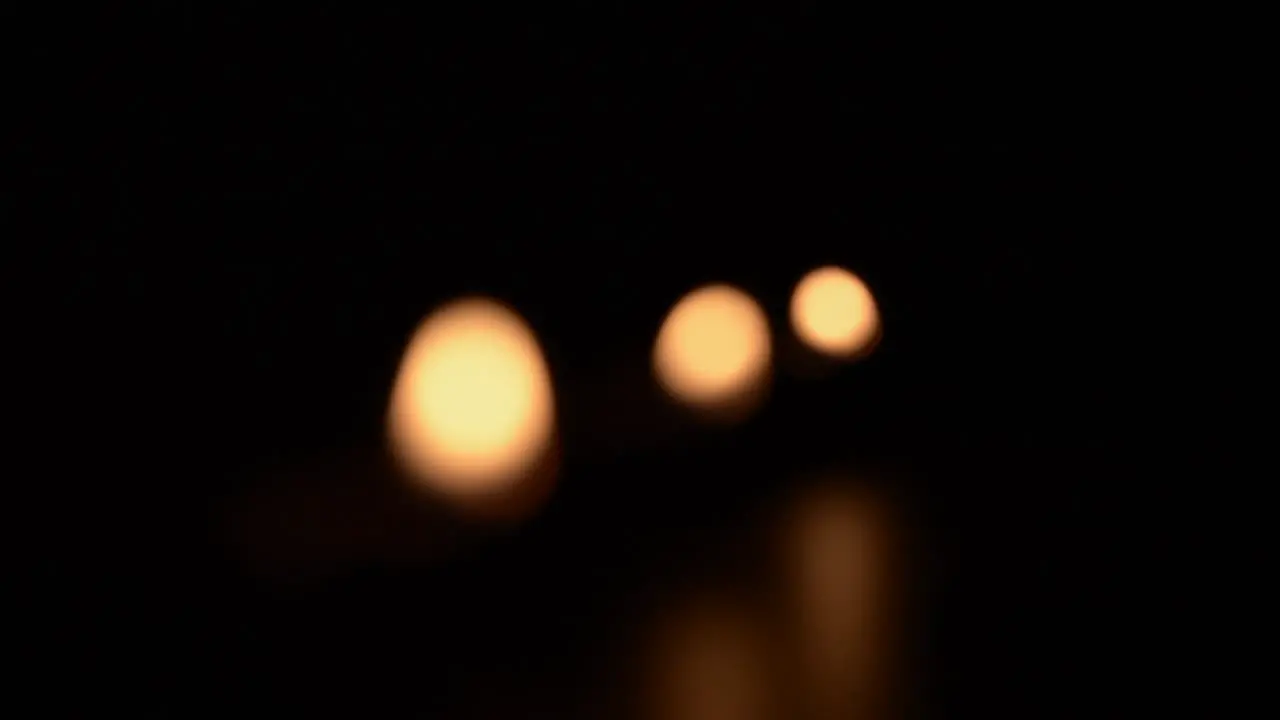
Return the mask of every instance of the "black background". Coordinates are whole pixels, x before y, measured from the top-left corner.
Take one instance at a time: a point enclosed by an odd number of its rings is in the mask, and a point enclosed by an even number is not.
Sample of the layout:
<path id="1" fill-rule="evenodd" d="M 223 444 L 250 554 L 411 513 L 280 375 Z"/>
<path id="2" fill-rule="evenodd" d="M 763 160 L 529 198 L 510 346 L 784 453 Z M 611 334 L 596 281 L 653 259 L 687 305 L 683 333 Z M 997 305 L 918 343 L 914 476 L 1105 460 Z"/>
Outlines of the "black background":
<path id="1" fill-rule="evenodd" d="M 145 13 L 10 20 L 14 129 L 5 143 L 20 250 L 36 253 L 35 337 L 14 347 L 33 364 L 40 407 L 27 420 L 50 448 L 21 482 L 36 500 L 16 521 L 36 570 L 32 665 L 76 682 L 60 699 L 169 717 L 270 706 L 289 715 L 463 712 L 476 686 L 502 717 L 594 715 L 584 701 L 621 622 L 612 610 L 670 573 L 663 554 L 706 523 L 829 461 L 883 469 L 911 489 L 922 530 L 919 707 L 924 714 L 1077 716 L 1135 680 L 1131 661 L 1164 611 L 1135 593 L 1173 532 L 1158 520 L 1173 491 L 1154 471 L 1153 446 L 1178 465 L 1210 451 L 1166 436 L 1170 409 L 1204 398 L 1162 399 L 1177 375 L 1165 349 L 1186 361 L 1199 343 L 1166 333 L 1169 308 L 1194 325 L 1203 309 L 1170 298 L 1154 283 L 1202 213 L 1173 178 L 1214 152 L 1185 133 L 1211 84 L 1194 48 L 1102 23 L 1003 19 L 1018 31 L 964 30 L 940 19 L 888 26 L 793 8 L 759 14 L 477 11 L 474 17 L 326 9 L 204 12 L 161 5 Z M 562 400 L 567 463 L 551 505 L 529 524 L 440 569 L 364 569 L 304 590 L 267 589 L 240 570 L 209 518 L 268 469 L 375 450 L 394 365 L 414 324 L 438 302 L 480 291 L 513 303 L 541 336 Z M 783 334 L 787 293 L 806 269 L 831 261 L 855 269 L 877 293 L 887 334 L 872 359 L 819 382 L 779 376 L 769 406 L 736 433 L 689 433 L 658 449 L 588 453 L 602 377 L 638 383 L 661 316 L 684 291 L 709 280 L 733 281 L 758 296 Z"/>

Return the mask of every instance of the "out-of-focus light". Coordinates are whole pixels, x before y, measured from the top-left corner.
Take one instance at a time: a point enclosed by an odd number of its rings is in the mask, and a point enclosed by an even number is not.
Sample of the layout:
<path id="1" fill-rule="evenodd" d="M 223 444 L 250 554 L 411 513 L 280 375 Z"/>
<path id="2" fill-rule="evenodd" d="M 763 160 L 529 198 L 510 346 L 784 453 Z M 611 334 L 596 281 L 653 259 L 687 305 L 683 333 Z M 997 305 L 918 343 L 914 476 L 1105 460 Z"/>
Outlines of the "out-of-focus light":
<path id="1" fill-rule="evenodd" d="M 653 359 L 655 375 L 665 390 L 675 398 L 696 407 L 714 409 L 742 404 L 760 391 L 765 383 L 771 361 L 771 342 L 767 318 L 758 304 L 744 292 L 728 285 L 716 284 L 697 289 L 684 296 L 670 311 L 657 336 Z"/>
<path id="2" fill-rule="evenodd" d="M 550 374 L 534 334 L 514 311 L 490 299 L 474 298 L 456 301 L 431 314 L 418 329 L 403 358 L 391 397 L 388 430 L 394 454 L 415 479 L 450 498 L 464 501 L 491 499 L 513 493 L 544 457 L 554 439 L 555 411 Z"/>
<path id="3" fill-rule="evenodd" d="M 828 266 L 811 271 L 797 285 L 793 293 L 790 306 L 790 317 L 795 334 L 808 346 L 826 355 L 837 357 L 852 357 L 869 351 L 879 336 L 881 324 L 878 309 L 871 293 L 865 284 L 851 272 L 835 266 Z"/>
<path id="4" fill-rule="evenodd" d="M 665 720 L 764 720 L 778 716 L 779 698 L 774 682 L 778 674 L 772 663 L 776 658 L 760 620 L 747 609 L 724 601 L 700 601 L 680 608 L 665 618 L 656 635 L 655 651 L 650 660 L 646 717 Z"/>
<path id="5" fill-rule="evenodd" d="M 839 485 L 813 487 L 794 510 L 787 543 L 793 580 L 794 617 L 803 668 L 804 696 L 815 715 L 835 717 L 878 717 L 889 700 L 893 645 L 891 578 L 892 559 L 888 519 L 884 506 L 868 493 Z"/>

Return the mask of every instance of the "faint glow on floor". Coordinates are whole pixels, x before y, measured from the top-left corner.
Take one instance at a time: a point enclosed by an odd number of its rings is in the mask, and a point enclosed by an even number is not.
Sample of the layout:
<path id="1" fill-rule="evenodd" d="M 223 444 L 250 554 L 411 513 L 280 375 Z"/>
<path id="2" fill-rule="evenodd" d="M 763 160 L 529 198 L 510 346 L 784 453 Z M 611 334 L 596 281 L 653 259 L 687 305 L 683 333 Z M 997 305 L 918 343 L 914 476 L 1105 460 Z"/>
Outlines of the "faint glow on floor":
<path id="1" fill-rule="evenodd" d="M 767 720 L 778 717 L 778 686 L 773 664 L 776 660 L 759 617 L 748 608 L 725 598 L 694 597 L 671 610 L 656 629 L 645 700 L 646 717 L 655 720 Z"/>
<path id="2" fill-rule="evenodd" d="M 792 635 L 796 640 L 802 680 L 801 696 L 816 717 L 881 717 L 889 700 L 893 646 L 891 524 L 883 503 L 867 490 L 835 483 L 809 487 L 792 510 L 784 537 L 785 562 L 790 571 Z"/>

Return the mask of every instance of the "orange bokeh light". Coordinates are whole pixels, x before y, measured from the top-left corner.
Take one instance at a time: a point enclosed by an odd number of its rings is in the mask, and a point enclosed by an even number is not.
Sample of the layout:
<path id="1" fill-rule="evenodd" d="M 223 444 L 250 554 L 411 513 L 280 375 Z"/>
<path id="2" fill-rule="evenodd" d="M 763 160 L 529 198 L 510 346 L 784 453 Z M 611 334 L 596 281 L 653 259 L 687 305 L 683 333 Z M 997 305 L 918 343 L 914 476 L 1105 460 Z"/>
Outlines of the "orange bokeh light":
<path id="1" fill-rule="evenodd" d="M 534 468 L 552 443 L 555 429 L 555 406 L 550 374 L 534 334 L 516 312 L 498 302 L 483 298 L 460 299 L 438 310 L 421 324 L 405 353 L 392 393 L 388 421 L 388 432 L 394 454 L 418 482 L 449 497 L 464 500 L 499 496 L 510 493 Z"/>
<path id="2" fill-rule="evenodd" d="M 790 313 L 792 326 L 797 336 L 809 347 L 828 356 L 841 357 L 852 357 L 869 351 L 877 340 L 881 329 L 880 315 L 874 298 L 864 282 L 852 273 L 839 267 L 829 266 L 810 271 L 797 285 L 791 298 Z"/>
<path id="3" fill-rule="evenodd" d="M 697 289 L 684 296 L 672 309 L 663 323 L 655 343 L 653 360 L 655 375 L 665 390 L 675 398 L 692 406 L 709 409 L 740 402 L 760 390 L 767 378 L 771 362 L 771 340 L 767 318 L 757 302 L 743 291 L 728 285 L 716 284 Z"/>

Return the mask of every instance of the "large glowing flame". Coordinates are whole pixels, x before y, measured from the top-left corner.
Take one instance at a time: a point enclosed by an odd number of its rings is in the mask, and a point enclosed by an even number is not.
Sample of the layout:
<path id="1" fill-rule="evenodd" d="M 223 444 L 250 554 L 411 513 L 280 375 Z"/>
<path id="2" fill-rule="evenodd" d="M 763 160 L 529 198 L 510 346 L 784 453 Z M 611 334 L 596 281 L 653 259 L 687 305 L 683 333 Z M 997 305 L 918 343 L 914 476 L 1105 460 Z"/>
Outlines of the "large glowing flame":
<path id="1" fill-rule="evenodd" d="M 792 325 L 797 335 L 805 344 L 826 355 L 838 357 L 852 357 L 869 351 L 878 338 L 880 330 L 880 317 L 874 298 L 865 284 L 852 273 L 839 267 L 829 266 L 811 271 L 799 282 L 792 296 L 790 311 Z"/>
<path id="2" fill-rule="evenodd" d="M 696 407 L 711 408 L 739 403 L 759 390 L 766 380 L 771 360 L 771 343 L 767 318 L 758 304 L 745 292 L 727 285 L 711 285 L 694 290 L 681 299 L 670 312 L 659 331 L 654 350 L 654 371 L 660 383 L 673 397 Z"/>
<path id="3" fill-rule="evenodd" d="M 549 372 L 534 334 L 514 311 L 492 300 L 477 298 L 457 301 L 438 310 L 423 322 L 405 353 L 392 394 L 388 423 L 393 452 L 414 477 L 433 489 L 451 497 L 463 499 L 501 495 L 509 491 L 532 471 L 553 439 L 555 424 L 553 391 Z"/>

